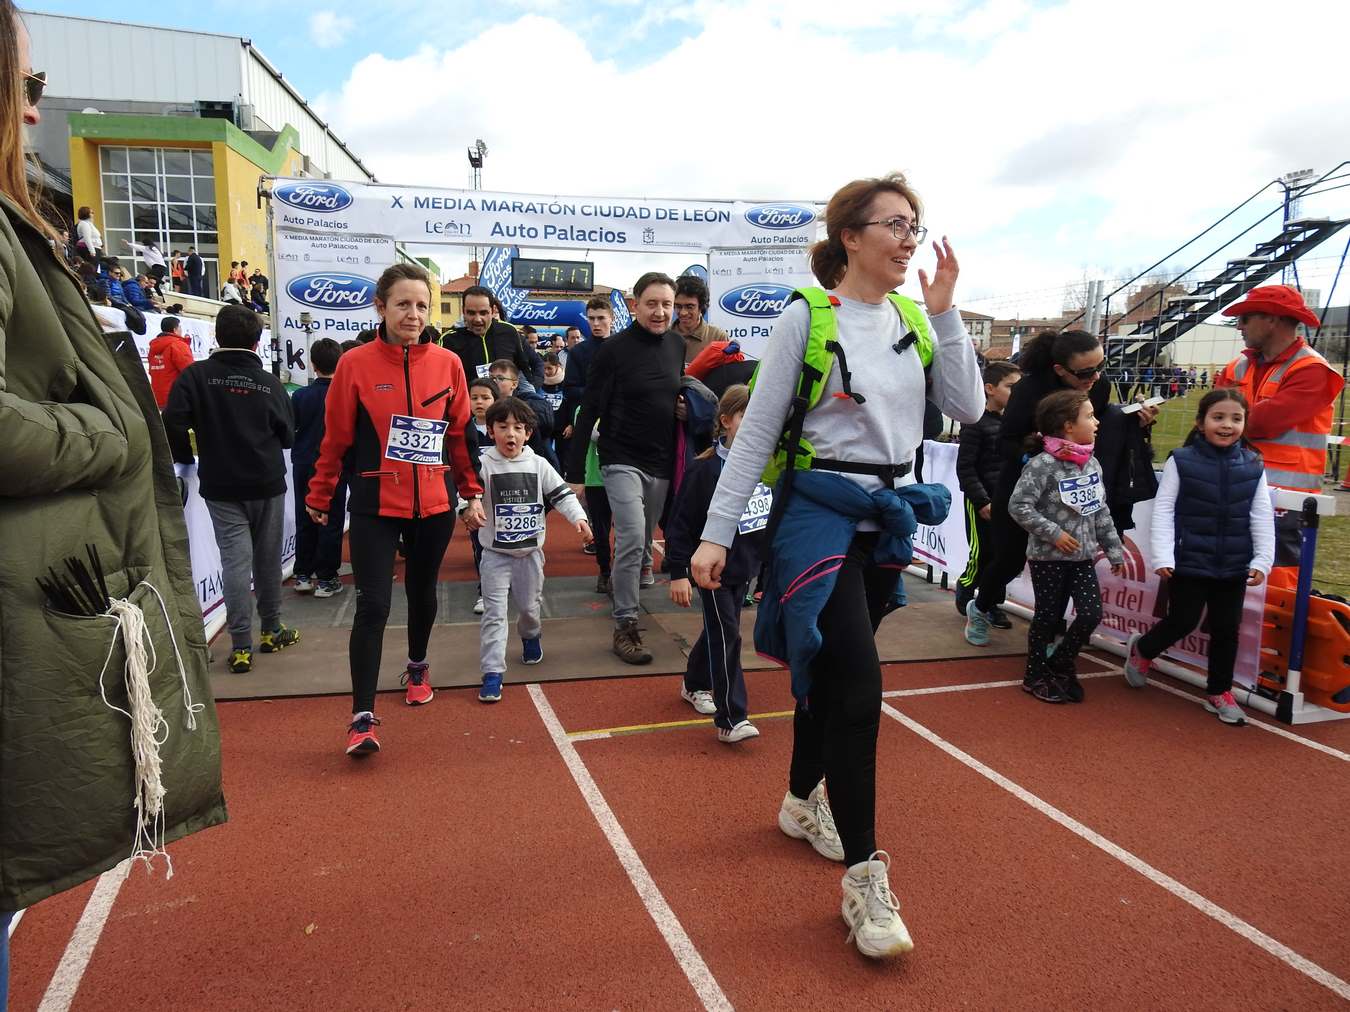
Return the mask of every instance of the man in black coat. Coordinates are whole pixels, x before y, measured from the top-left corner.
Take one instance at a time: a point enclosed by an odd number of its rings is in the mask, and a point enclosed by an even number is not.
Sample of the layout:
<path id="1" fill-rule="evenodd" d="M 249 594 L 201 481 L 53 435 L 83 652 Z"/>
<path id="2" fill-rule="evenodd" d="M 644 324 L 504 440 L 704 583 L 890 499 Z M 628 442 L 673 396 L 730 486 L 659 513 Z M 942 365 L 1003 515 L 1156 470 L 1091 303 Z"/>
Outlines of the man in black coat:
<path id="1" fill-rule="evenodd" d="M 532 376 L 532 363 L 519 333 L 507 323 L 493 319 L 493 297 L 491 292 L 483 286 L 473 286 L 465 290 L 463 301 L 463 313 L 465 325 L 446 332 L 441 339 L 442 346 L 458 355 L 469 380 L 487 376 L 492 362 L 503 359 L 513 362 L 523 377 Z"/>

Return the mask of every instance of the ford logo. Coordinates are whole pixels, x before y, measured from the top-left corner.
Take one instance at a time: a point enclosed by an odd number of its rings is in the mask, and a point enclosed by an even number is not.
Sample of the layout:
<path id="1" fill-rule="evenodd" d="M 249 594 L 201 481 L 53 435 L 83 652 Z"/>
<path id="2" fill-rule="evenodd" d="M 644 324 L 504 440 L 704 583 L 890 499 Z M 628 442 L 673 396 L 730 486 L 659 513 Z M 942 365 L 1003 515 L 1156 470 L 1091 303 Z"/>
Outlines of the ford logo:
<path id="1" fill-rule="evenodd" d="M 365 309 L 373 305 L 376 282 L 369 278 L 344 273 L 325 272 L 305 275 L 294 279 L 287 286 L 288 295 L 303 306 L 329 310 L 344 311 Z"/>
<path id="2" fill-rule="evenodd" d="M 749 223 L 759 228 L 774 230 L 786 230 L 804 227 L 816 219 L 816 213 L 809 208 L 797 205 L 785 204 L 766 204 L 753 207 L 746 211 L 744 216 Z"/>
<path id="3" fill-rule="evenodd" d="M 337 212 L 345 209 L 352 205 L 354 199 L 351 193 L 341 186 L 332 183 L 308 181 L 286 183 L 275 188 L 273 192 L 274 196 L 289 206 L 302 210 L 323 213 Z"/>
<path id="4" fill-rule="evenodd" d="M 792 289 L 784 286 L 768 284 L 752 284 L 738 287 L 724 294 L 719 300 L 721 307 L 727 312 L 733 315 L 746 318 L 775 318 L 784 311 L 792 294 Z"/>

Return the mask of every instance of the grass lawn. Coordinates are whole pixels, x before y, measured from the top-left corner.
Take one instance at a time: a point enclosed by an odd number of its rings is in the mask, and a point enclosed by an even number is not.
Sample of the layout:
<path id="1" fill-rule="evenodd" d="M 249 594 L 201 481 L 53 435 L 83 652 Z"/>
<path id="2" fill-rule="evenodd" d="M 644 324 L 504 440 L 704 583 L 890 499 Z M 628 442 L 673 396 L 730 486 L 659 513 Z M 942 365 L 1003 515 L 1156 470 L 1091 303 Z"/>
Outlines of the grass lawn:
<path id="1" fill-rule="evenodd" d="M 1319 534 L 1316 564 L 1314 570 L 1314 587 L 1350 598 L 1350 494 L 1336 493 L 1338 516 L 1322 518 Z M 1193 426 L 1198 403 L 1206 391 L 1194 390 L 1162 406 L 1152 437 L 1156 465 L 1160 468 L 1171 450 L 1181 445 Z"/>

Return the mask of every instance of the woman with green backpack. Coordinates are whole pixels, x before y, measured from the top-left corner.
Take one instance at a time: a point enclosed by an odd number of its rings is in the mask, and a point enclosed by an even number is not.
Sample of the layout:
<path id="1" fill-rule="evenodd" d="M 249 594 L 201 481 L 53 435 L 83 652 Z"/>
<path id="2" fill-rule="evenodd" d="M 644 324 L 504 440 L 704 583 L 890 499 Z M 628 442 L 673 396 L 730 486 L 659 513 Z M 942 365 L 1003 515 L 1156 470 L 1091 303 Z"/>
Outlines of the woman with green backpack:
<path id="1" fill-rule="evenodd" d="M 913 256 L 927 231 L 919 222 L 922 205 L 902 175 L 853 181 L 834 194 L 825 211 L 826 238 L 811 248 L 812 269 L 823 288 L 801 290 L 780 317 L 757 374 L 747 413 L 724 467 L 691 568 L 700 587 L 716 589 L 738 521 L 757 482 L 783 471 L 775 492 L 779 512 L 770 531 L 769 570 L 774 574 L 762 607 L 787 614 L 783 644 L 766 643 L 764 613 L 756 624 L 757 649 L 780 649 L 792 671 L 796 707 L 791 771 L 778 822 L 785 834 L 808 841 L 820 855 L 844 863 L 842 914 L 860 951 L 873 958 L 897 955 L 913 948 L 888 881 L 889 856 L 877 847 L 875 835 L 875 776 L 882 679 L 873 635 L 897 586 L 916 520 L 944 516 L 951 496 L 939 486 L 913 485 L 912 462 L 923 433 L 925 389 L 945 415 L 973 423 L 983 412 L 984 396 L 978 362 L 952 297 L 959 266 L 949 243 L 934 244 L 938 264 L 931 278 L 919 271 L 926 309 L 892 291 L 904 282 Z"/>

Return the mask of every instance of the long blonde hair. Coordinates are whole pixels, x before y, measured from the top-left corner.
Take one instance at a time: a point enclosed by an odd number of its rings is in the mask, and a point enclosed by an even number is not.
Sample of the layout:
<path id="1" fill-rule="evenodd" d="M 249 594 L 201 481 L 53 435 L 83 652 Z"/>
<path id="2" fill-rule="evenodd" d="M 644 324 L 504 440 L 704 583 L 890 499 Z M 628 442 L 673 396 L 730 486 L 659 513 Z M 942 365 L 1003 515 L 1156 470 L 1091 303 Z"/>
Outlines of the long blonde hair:
<path id="1" fill-rule="evenodd" d="M 25 30 L 12 0 L 0 0 L 0 53 L 0 191 L 20 208 L 25 217 L 48 238 L 59 239 L 59 235 L 39 209 L 43 203 L 40 188 L 29 184 L 26 172 L 28 161 L 23 139 L 24 75 L 28 69 L 20 66 L 18 33 Z M 35 177 L 41 179 L 41 170 L 34 158 Z"/>
<path id="2" fill-rule="evenodd" d="M 703 459 L 713 455 L 719 442 L 726 431 L 726 427 L 723 423 L 723 418 L 743 413 L 747 409 L 750 392 L 749 387 L 744 384 L 735 384 L 727 387 L 718 403 L 713 435 L 713 445 L 698 455 L 696 459 Z"/>

